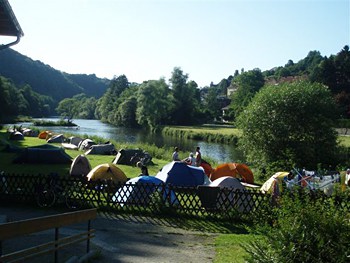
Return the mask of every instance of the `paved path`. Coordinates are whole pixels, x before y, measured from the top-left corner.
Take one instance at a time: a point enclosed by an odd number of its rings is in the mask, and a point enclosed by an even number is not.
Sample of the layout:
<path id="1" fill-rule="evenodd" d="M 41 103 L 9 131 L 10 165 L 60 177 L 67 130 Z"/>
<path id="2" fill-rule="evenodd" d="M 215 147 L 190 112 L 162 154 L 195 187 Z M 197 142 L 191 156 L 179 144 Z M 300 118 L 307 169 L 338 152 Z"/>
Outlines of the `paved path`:
<path id="1" fill-rule="evenodd" d="M 135 263 L 140 262 L 149 263 L 153 262 L 200 263 L 207 263 L 212 262 L 215 255 L 213 244 L 216 234 L 210 233 L 204 233 L 200 231 L 190 231 L 177 227 L 173 222 L 169 222 L 162 220 L 138 217 L 123 217 L 100 213 L 97 218 L 93 222 L 93 226 L 96 230 L 96 236 L 92 241 L 92 249 L 100 251 L 98 255 L 92 262 L 131 262 Z M 12 208 L 0 206 L 0 215 L 6 215 L 8 220 L 11 221 L 42 216 L 59 213 L 59 211 L 51 210 L 45 210 L 21 207 Z M 4 242 L 4 253 L 8 250 L 21 248 L 39 241 L 52 240 L 53 236 L 53 231 L 45 231 L 28 236 Z M 85 250 L 84 243 L 79 245 L 65 249 L 60 255 L 60 261 L 64 262 L 70 257 L 74 255 L 83 255 Z M 63 236 L 77 232 L 82 229 L 86 229 L 86 223 L 63 228 L 59 231 Z M 49 256 L 31 261 L 32 262 L 52 262 Z"/>

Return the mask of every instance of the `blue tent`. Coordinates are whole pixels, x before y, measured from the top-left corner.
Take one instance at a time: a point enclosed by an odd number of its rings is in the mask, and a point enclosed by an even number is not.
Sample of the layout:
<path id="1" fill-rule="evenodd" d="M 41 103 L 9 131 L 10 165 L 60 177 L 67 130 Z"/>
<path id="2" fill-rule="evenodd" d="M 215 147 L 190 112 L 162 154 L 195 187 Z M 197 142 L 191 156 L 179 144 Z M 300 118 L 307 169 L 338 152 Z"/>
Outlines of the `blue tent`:
<path id="1" fill-rule="evenodd" d="M 200 185 L 209 185 L 210 181 L 207 176 L 206 176 L 202 167 L 198 167 L 190 166 L 182 162 L 172 162 L 164 166 L 160 172 L 155 176 L 167 184 L 171 184 L 175 186 L 194 187 Z"/>
<path id="2" fill-rule="evenodd" d="M 123 187 L 118 190 L 112 198 L 113 201 L 120 204 L 122 206 L 126 204 L 148 205 L 151 200 L 151 195 L 156 191 L 162 189 L 164 183 L 159 179 L 153 176 L 140 176 L 131 179 L 125 183 Z"/>

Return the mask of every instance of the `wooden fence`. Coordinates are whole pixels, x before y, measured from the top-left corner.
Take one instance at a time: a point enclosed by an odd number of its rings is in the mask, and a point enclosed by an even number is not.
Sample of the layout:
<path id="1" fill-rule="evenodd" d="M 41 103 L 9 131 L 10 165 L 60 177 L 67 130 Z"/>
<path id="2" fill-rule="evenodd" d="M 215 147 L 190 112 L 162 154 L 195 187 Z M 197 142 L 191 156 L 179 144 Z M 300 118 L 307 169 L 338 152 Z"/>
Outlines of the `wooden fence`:
<path id="1" fill-rule="evenodd" d="M 0 175 L 0 200 L 11 202 L 31 203 L 41 206 L 66 205 L 70 208 L 98 208 L 99 210 L 120 213 L 135 213 L 147 215 L 159 215 L 165 213 L 175 213 L 184 216 L 198 217 L 205 216 L 211 216 L 223 218 L 229 218 L 238 214 L 236 213 L 254 213 L 262 203 L 266 203 L 270 202 L 270 196 L 254 190 L 242 190 L 214 187 L 203 186 L 195 187 L 177 187 L 166 184 L 116 184 L 112 182 L 100 181 L 89 182 L 78 178 L 58 178 L 49 175 L 28 175 L 4 174 Z"/>
<path id="2" fill-rule="evenodd" d="M 80 242 L 86 241 L 86 252 L 88 253 L 90 249 L 90 240 L 94 235 L 94 231 L 91 227 L 90 221 L 96 217 L 96 209 L 87 209 L 73 212 L 41 217 L 37 218 L 18 221 L 0 224 L 0 262 L 25 262 L 30 258 L 37 257 L 44 254 L 53 253 L 54 259 L 50 262 L 58 262 L 58 251 L 64 247 Z M 10 239 L 50 229 L 55 229 L 55 233 L 53 239 L 53 241 L 40 244 L 35 246 L 10 253 L 3 254 L 2 247 L 3 242 Z M 59 228 L 65 226 L 82 222 L 87 222 L 87 230 L 73 235 L 68 236 L 63 238 L 59 236 Z"/>

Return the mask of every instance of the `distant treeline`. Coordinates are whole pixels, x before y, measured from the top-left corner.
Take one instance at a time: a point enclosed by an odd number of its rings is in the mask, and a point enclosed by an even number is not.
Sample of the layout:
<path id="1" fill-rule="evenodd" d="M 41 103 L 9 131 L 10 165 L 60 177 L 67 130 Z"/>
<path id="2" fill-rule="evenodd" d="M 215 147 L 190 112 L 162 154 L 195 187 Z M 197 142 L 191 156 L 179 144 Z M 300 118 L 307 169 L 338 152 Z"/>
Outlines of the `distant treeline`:
<path id="1" fill-rule="evenodd" d="M 303 59 L 296 63 L 290 60 L 283 66 L 277 67 L 263 72 L 258 68 L 247 71 L 242 69 L 223 79 L 217 84 L 212 83 L 208 86 L 199 87 L 195 81 L 188 79 L 188 74 L 184 73 L 179 67 L 175 67 L 170 79 L 148 80 L 140 84 L 136 83 L 130 83 L 125 75 L 115 76 L 112 81 L 100 79 L 93 75 L 72 75 L 60 72 L 40 62 L 32 60 L 12 50 L 0 52 L 0 75 L 2 75 L 0 86 L 1 105 L 6 105 L 0 116 L 2 121 L 5 117 L 18 115 L 45 116 L 52 115 L 55 111 L 65 118 L 94 118 L 116 125 L 128 127 L 144 127 L 155 130 L 164 125 L 194 125 L 216 121 L 233 122 L 241 114 L 258 91 L 266 84 L 276 84 L 290 82 L 305 80 L 322 83 L 328 87 L 332 93 L 337 106 L 339 119 L 350 119 L 350 54 L 349 47 L 345 46 L 338 54 L 323 58 L 319 51 L 312 51 Z M 234 91 L 229 97 L 227 91 Z"/>

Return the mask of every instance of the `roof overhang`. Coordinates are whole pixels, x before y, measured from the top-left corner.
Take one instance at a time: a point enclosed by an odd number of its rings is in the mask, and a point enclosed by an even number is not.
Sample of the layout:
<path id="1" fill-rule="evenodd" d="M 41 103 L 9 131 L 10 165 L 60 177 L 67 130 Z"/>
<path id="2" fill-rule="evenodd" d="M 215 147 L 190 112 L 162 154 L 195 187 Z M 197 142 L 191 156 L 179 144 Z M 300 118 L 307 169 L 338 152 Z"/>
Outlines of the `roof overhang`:
<path id="1" fill-rule="evenodd" d="M 0 35 L 14 37 L 16 37 L 16 40 L 10 43 L 6 44 L 0 44 L 0 50 L 8 47 L 18 43 L 20 39 L 24 34 L 16 18 L 8 1 L 9 0 L 0 0 Z"/>

